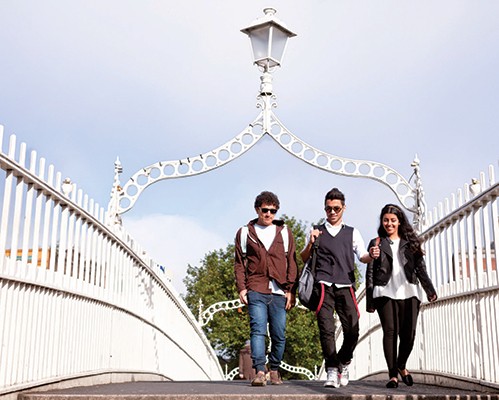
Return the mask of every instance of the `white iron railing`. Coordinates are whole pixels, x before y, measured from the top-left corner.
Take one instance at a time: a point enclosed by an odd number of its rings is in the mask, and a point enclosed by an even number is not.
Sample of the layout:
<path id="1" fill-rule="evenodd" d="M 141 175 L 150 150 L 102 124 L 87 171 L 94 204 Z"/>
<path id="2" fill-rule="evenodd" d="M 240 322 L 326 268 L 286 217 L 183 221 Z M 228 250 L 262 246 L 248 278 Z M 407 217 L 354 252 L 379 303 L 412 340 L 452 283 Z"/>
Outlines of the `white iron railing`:
<path id="1" fill-rule="evenodd" d="M 437 289 L 439 299 L 434 303 L 424 302 L 421 308 L 414 349 L 409 360 L 408 369 L 414 372 L 418 371 L 434 380 L 443 379 L 462 380 L 466 386 L 471 383 L 499 387 L 499 283 L 496 257 L 499 237 L 498 218 L 498 206 L 499 184 L 495 181 L 494 167 L 490 165 L 487 179 L 484 173 L 471 185 L 466 185 L 448 200 L 440 203 L 430 216 L 421 234 L 423 239 L 429 273 Z M 360 339 L 350 371 L 358 379 L 383 372 L 383 377 L 388 378 L 382 347 L 382 333 L 377 315 L 365 312 L 365 292 L 360 290 L 359 305 L 362 315 L 360 319 Z"/>
<path id="2" fill-rule="evenodd" d="M 110 226 L 105 210 L 58 174 L 32 151 L 28 162 L 25 143 L 17 148 L 15 135 L 10 137 L 7 151 L 3 152 L 3 129 L 0 125 L 0 165 L 6 176 L 0 183 L 0 396 L 32 387 L 75 379 L 104 376 L 110 381 L 120 374 L 137 378 L 148 375 L 174 380 L 194 380 L 223 379 L 223 372 L 200 326 L 160 269 L 119 225 Z M 490 166 L 487 180 L 483 173 L 479 180 L 438 206 L 429 217 L 422 232 L 429 271 L 439 294 L 439 301 L 422 305 L 414 349 L 408 364 L 408 369 L 430 375 L 449 376 L 470 382 L 499 385 L 499 280 L 496 259 L 499 234 L 497 197 L 499 189 L 494 177 L 494 168 Z M 350 369 L 352 378 L 357 379 L 386 371 L 379 321 L 376 314 L 365 313 L 365 300 L 360 290 L 359 305 L 362 313 L 360 340 Z"/>
<path id="3" fill-rule="evenodd" d="M 3 129 L 0 125 L 0 165 L 6 176 L 0 183 L 0 395 L 44 384 L 89 377 L 124 375 L 143 376 L 150 375 L 169 380 L 200 380 L 223 379 L 223 372 L 213 350 L 194 317 L 161 270 L 120 226 L 107 226 L 105 210 L 67 180 L 62 182 L 61 173 L 55 173 L 52 165 L 46 168 L 45 161 L 32 152 L 28 162 L 24 142 L 17 148 L 15 136 L 11 136 L 7 151 L 3 153 Z"/>

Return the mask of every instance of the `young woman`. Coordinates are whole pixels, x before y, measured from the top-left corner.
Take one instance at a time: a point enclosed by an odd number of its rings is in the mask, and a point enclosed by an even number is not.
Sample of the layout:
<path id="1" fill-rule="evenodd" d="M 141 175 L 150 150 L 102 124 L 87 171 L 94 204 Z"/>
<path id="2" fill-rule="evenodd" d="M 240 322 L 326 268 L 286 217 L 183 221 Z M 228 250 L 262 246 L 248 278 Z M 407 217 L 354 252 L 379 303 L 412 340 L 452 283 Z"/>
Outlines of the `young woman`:
<path id="1" fill-rule="evenodd" d="M 379 237 L 371 240 L 368 246 L 370 256 L 374 259 L 368 266 L 366 271 L 367 307 L 367 312 L 378 312 L 383 332 L 383 349 L 388 368 L 389 378 L 386 388 L 398 388 L 398 374 L 406 385 L 413 386 L 412 376 L 406 368 L 406 363 L 414 345 L 416 330 L 417 319 L 422 298 L 422 288 L 426 293 L 427 297 L 430 302 L 437 300 L 436 291 L 427 273 L 421 243 L 403 211 L 397 205 L 387 204 L 383 208 L 380 214 L 380 224 L 378 230 Z"/>

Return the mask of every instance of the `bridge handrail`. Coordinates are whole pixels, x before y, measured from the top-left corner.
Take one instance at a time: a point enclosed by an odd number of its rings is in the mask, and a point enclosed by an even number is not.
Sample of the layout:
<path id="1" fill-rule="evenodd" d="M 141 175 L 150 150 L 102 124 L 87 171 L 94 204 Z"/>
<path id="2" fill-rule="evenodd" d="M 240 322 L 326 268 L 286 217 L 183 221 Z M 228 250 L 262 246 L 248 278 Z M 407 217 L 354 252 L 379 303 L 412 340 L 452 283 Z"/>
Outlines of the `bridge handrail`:
<path id="1" fill-rule="evenodd" d="M 217 357 L 197 321 L 173 287 L 168 277 L 122 227 L 106 225 L 106 211 L 67 180 L 63 181 L 51 164 L 46 171 L 44 158 L 37 160 L 36 152 L 32 152 L 26 168 L 26 145 L 22 142 L 17 155 L 16 137 L 11 135 L 7 152 L 3 152 L 3 130 L 0 125 L 0 167 L 5 173 L 5 185 L 0 187 L 0 315 L 1 321 L 0 340 L 5 346 L 0 355 L 0 394 L 60 380 L 102 374 L 133 373 L 158 375 L 166 379 L 221 379 L 223 375 Z"/>
<path id="2" fill-rule="evenodd" d="M 414 347 L 407 368 L 413 372 L 424 371 L 429 383 L 437 379 L 450 381 L 454 384 L 461 384 L 499 388 L 499 325 L 496 317 L 499 312 L 499 279 L 496 256 L 499 237 L 498 197 L 499 187 L 494 178 L 494 167 L 490 165 L 488 180 L 483 172 L 479 181 L 474 181 L 475 188 L 465 184 L 464 191 L 458 190 L 457 196 L 452 195 L 451 202 L 447 199 L 435 209 L 421 235 L 426 255 L 427 266 L 440 298 L 434 303 L 422 302 Z M 387 379 L 386 367 L 382 346 L 382 333 L 377 313 L 370 314 L 365 312 L 365 289 L 361 286 L 358 297 L 359 309 L 362 314 L 360 321 L 360 338 L 350 370 L 351 376 L 357 379 L 378 374 Z M 341 339 L 340 329 L 337 336 Z"/>

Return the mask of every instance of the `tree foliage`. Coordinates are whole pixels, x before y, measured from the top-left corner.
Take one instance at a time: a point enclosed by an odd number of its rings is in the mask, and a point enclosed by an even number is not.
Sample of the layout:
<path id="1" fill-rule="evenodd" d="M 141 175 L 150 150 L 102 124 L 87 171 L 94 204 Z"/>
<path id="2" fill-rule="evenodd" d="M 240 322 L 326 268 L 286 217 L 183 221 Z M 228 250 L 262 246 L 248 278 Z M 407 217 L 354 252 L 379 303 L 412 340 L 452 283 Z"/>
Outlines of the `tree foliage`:
<path id="1" fill-rule="evenodd" d="M 199 267 L 188 266 L 187 275 L 184 281 L 186 288 L 186 294 L 184 300 L 195 316 L 199 318 L 199 306 L 201 301 L 203 310 L 215 303 L 225 301 L 238 299 L 238 294 L 235 283 L 234 270 L 234 245 L 230 244 L 224 249 L 215 250 L 205 255 Z M 304 367 L 314 372 L 315 366 L 320 367 L 322 360 L 318 331 L 315 314 L 301 308 L 295 307 L 288 314 L 284 360 L 287 364 Z M 215 314 L 213 319 L 203 328 L 208 339 L 216 351 L 228 360 L 230 369 L 237 367 L 239 351 L 249 337 L 249 318 L 246 306 L 236 310 L 221 311 Z M 297 252 L 297 260 L 300 272 L 303 266 L 299 254 L 305 243 L 305 226 L 302 222 L 284 215 L 283 219 L 294 234 Z M 289 379 L 304 379 L 303 375 L 292 374 L 283 372 L 283 376 Z"/>

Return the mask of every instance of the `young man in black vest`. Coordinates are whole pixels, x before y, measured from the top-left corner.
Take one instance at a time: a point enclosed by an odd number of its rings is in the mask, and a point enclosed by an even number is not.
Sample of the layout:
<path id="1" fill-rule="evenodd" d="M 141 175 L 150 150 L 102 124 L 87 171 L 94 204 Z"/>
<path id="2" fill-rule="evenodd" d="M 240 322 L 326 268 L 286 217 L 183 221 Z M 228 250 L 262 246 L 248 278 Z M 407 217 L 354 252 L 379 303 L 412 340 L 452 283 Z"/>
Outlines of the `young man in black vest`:
<path id="1" fill-rule="evenodd" d="M 312 229 L 308 237 L 307 243 L 300 255 L 305 263 L 310 257 L 313 243 L 320 236 L 317 252 L 316 273 L 316 283 L 321 293 L 320 302 L 316 312 L 323 355 L 327 372 L 327 378 L 324 386 L 333 387 L 346 386 L 349 381 L 348 365 L 353 357 L 353 352 L 357 344 L 359 333 L 359 313 L 354 291 L 355 287 L 354 260 L 354 254 L 362 263 L 367 263 L 372 260 L 367 251 L 361 234 L 357 229 L 344 224 L 342 217 L 346 207 L 344 194 L 336 188 L 332 188 L 325 196 L 325 202 L 326 222 L 317 229 Z M 343 343 L 340 350 L 336 351 L 334 312 L 335 310 L 341 322 L 343 330 Z"/>

